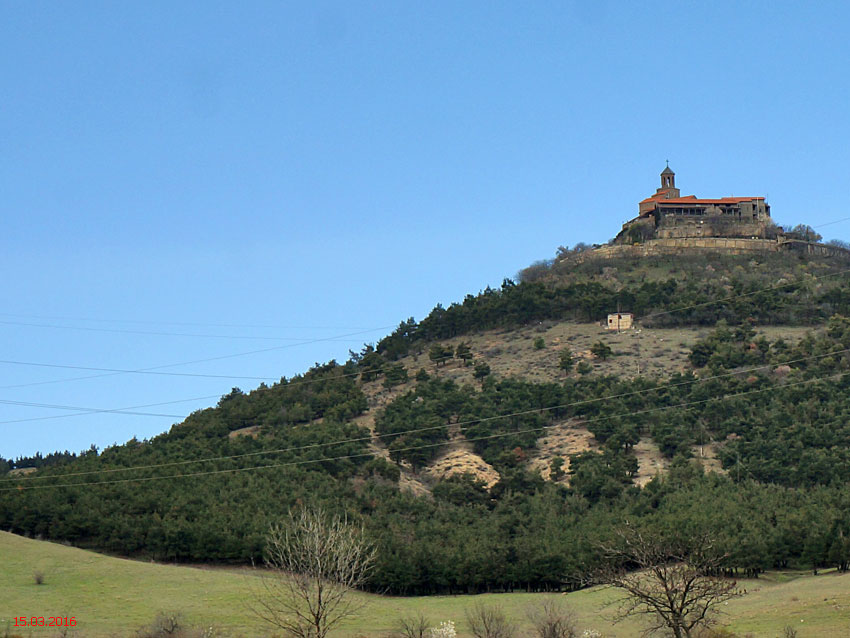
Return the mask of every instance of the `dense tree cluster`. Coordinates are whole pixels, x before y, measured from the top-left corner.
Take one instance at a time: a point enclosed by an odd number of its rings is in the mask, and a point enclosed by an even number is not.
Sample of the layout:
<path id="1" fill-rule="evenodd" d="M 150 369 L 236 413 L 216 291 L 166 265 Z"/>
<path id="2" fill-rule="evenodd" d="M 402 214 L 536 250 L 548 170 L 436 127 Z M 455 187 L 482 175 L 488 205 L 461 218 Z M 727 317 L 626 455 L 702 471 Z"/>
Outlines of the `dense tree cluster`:
<path id="1" fill-rule="evenodd" d="M 367 433 L 349 421 L 364 410 L 367 402 L 351 373 L 353 366 L 331 363 L 313 368 L 307 374 L 247 393 L 235 389 L 223 397 L 217 407 L 197 412 L 164 434 L 149 441 L 133 441 L 79 456 L 75 462 L 45 466 L 35 478 L 0 482 L 0 489 L 14 484 L 37 489 L 0 492 L 0 517 L 4 528 L 130 555 L 145 555 L 168 560 L 226 560 L 247 561 L 260 555 L 263 527 L 298 499 L 337 501 L 344 497 L 346 480 L 358 474 L 387 474 L 383 467 L 367 466 L 371 456 L 366 450 Z M 250 427 L 244 436 L 230 437 L 228 433 Z M 263 471 L 243 471 L 256 466 L 272 466 Z M 73 484 L 118 481 L 99 486 Z M 38 488 L 60 482 L 68 487 Z M 201 474 L 195 477 L 179 478 L 181 474 Z"/>
<path id="2" fill-rule="evenodd" d="M 600 548 L 626 520 L 636 521 L 651 534 L 710 532 L 718 541 L 718 548 L 729 556 L 723 561 L 723 573 L 756 576 L 765 569 L 793 566 L 813 568 L 844 565 L 848 555 L 850 489 L 820 488 L 809 490 L 790 490 L 748 481 L 737 484 L 725 477 L 702 474 L 698 467 L 682 462 L 665 478 L 654 479 L 643 491 L 632 489 L 596 506 L 563 487 L 540 482 L 531 493 L 504 491 L 499 498 L 484 500 L 471 484 L 471 498 L 460 506 L 457 488 L 437 491 L 433 502 L 370 485 L 369 495 L 381 504 L 369 512 L 369 524 L 381 549 L 373 584 L 401 594 L 464 593 L 510 590 L 544 591 L 582 587 L 603 560 Z"/>
<path id="3" fill-rule="evenodd" d="M 586 376 L 539 384 L 488 375 L 480 386 L 463 386 L 439 377 L 425 377 L 389 404 L 377 417 L 377 431 L 386 437 L 392 457 L 420 467 L 440 451 L 455 429 L 471 439 L 477 451 L 500 471 L 503 479 L 488 491 L 479 481 L 461 475 L 436 484 L 432 500 L 399 492 L 397 465 L 368 453 L 366 433 L 350 423 L 364 405 L 352 364 L 318 366 L 305 375 L 248 393 L 233 390 L 213 409 L 202 411 L 153 441 L 134 441 L 41 470 L 39 476 L 54 476 L 67 487 L 0 492 L 0 524 L 3 528 L 125 554 L 186 561 L 259 561 L 263 534 L 269 523 L 297 502 L 316 502 L 364 521 L 381 550 L 369 586 L 403 594 L 517 589 L 546 590 L 580 586 L 601 560 L 597 547 L 623 519 L 637 521 L 651 529 L 708 529 L 730 550 L 726 570 L 754 575 L 767 568 L 791 565 L 847 567 L 850 559 L 850 497 L 847 455 L 850 431 L 842 417 L 850 415 L 845 381 L 820 379 L 847 369 L 847 357 L 829 354 L 850 346 L 849 320 L 835 316 L 824 331 L 792 346 L 755 339 L 750 328 L 721 326 L 693 348 L 713 379 L 680 374 L 664 381 Z M 591 429 L 602 449 L 570 458 L 571 487 L 549 483 L 526 471 L 525 462 L 548 425 L 571 420 Z M 639 490 L 631 484 L 637 465 L 633 447 L 641 434 L 651 434 L 674 461 L 670 473 Z M 686 459 L 702 438 L 717 440 L 728 477 L 706 475 Z M 166 477 L 207 470 L 223 473 L 155 481 L 73 486 L 103 479 Z M 261 437 L 227 437 L 228 432 L 254 424 L 260 426 Z M 186 465 L 186 460 L 235 455 L 239 457 Z M 794 361 L 782 375 L 776 375 L 777 362 Z M 124 473 L 113 470 L 145 464 L 152 467 Z M 273 466 L 259 471 L 239 471 L 259 465 Z M 94 473 L 61 478 L 68 471 Z"/>
<path id="4" fill-rule="evenodd" d="M 31 456 L 19 456 L 15 460 L 0 458 L 0 473 L 13 469 L 41 468 L 68 463 L 79 457 L 78 454 L 66 450 L 61 452 L 59 451 L 43 455 L 39 452 Z M 97 451 L 94 446 L 89 450 L 81 453 L 80 456 L 88 454 L 96 454 Z"/>
<path id="5" fill-rule="evenodd" d="M 656 258 L 645 263 L 625 258 L 577 264 L 562 262 L 548 263 L 552 276 L 525 278 L 519 283 L 506 278 L 499 289 L 488 288 L 446 308 L 438 304 L 420 323 L 410 318 L 377 344 L 375 351 L 394 361 L 420 344 L 494 328 L 510 328 L 542 320 L 598 321 L 617 308 L 633 312 L 644 325 L 667 326 L 691 325 L 710 326 L 721 318 L 734 325 L 750 319 L 762 325 L 777 324 L 812 325 L 823 321 L 836 312 L 850 315 L 850 295 L 839 276 L 850 264 L 845 261 L 807 261 L 805 257 L 764 254 L 756 261 L 748 257 L 715 255 L 702 258 Z"/>
<path id="6" fill-rule="evenodd" d="M 411 319 L 375 347 L 367 346 L 344 364 L 318 364 L 305 374 L 245 393 L 235 387 L 212 408 L 197 412 L 159 437 L 75 455 L 66 453 L 0 462 L 0 475 L 15 467 L 37 467 L 35 475 L 0 478 L 0 528 L 122 554 L 167 560 L 248 562 L 261 560 L 263 537 L 270 523 L 293 506 L 308 502 L 363 523 L 380 551 L 368 587 L 400 594 L 475 592 L 520 589 L 543 591 L 583 586 L 604 558 L 599 549 L 627 518 L 650 533 L 695 530 L 712 534 L 727 556 L 722 571 L 756 576 L 763 569 L 792 566 L 849 568 L 850 552 L 850 322 L 850 295 L 841 287 L 806 280 L 811 263 L 786 265 L 790 276 L 771 290 L 755 287 L 763 271 L 730 268 L 716 276 L 648 279 L 629 289 L 591 279 L 564 285 L 543 281 L 504 285 L 446 309 L 438 308 L 419 325 Z M 572 354 L 559 358 L 560 382 L 539 383 L 497 376 L 465 347 L 450 348 L 433 340 L 494 326 L 508 326 L 544 318 L 593 318 L 628 298 L 629 308 L 648 313 L 692 301 L 684 322 L 717 325 L 689 353 L 693 371 L 663 379 L 571 374 Z M 462 435 L 502 477 L 491 489 L 468 475 L 437 481 L 429 498 L 400 491 L 401 465 L 416 472 Z M 552 478 L 569 475 L 569 487 L 528 472 L 528 462 L 551 426 L 587 427 L 599 448 L 551 462 Z M 474 382 L 464 385 L 448 379 L 440 365 L 432 375 L 420 369 L 413 380 L 395 358 L 428 342 L 435 365 L 451 357 L 474 364 Z M 375 429 L 389 450 L 389 461 L 369 449 L 370 433 L 356 424 L 368 405 L 361 383 L 376 380 L 393 389 L 394 398 L 376 412 Z M 650 436 L 670 461 L 670 471 L 639 490 L 632 482 L 638 467 L 634 445 Z M 796 343 L 759 337 L 752 326 L 768 315 L 778 320 L 803 319 L 823 326 Z M 692 457 L 704 446 L 713 445 L 727 474 L 705 474 Z M 711 308 L 698 303 L 735 294 L 747 295 Z"/>

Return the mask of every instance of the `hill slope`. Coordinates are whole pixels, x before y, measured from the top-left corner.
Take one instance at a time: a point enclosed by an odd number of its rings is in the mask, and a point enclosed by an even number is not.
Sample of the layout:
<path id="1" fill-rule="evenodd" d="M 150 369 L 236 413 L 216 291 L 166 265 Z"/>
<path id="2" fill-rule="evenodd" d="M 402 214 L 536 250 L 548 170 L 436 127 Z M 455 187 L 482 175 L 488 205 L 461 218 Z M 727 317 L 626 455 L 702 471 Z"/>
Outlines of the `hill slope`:
<path id="1" fill-rule="evenodd" d="M 656 531 L 710 529 L 729 551 L 728 569 L 748 574 L 791 566 L 847 566 L 850 556 L 850 393 L 850 322 L 836 313 L 850 314 L 845 264 L 823 259 L 773 255 L 761 260 L 723 256 L 699 259 L 586 262 L 568 271 L 553 265 L 518 284 L 510 282 L 446 308 L 437 307 L 423 322 L 406 321 L 375 347 L 367 346 L 345 363 L 319 364 L 302 375 L 246 393 L 234 388 L 213 408 L 197 412 L 165 434 L 73 458 L 55 457 L 35 474 L 7 476 L 0 483 L 0 528 L 128 555 L 165 560 L 245 564 L 262 559 L 263 533 L 287 508 L 298 502 L 318 503 L 364 521 L 382 550 L 372 587 L 401 594 L 570 589 L 600 562 L 595 547 L 626 517 Z M 639 330 L 617 335 L 585 320 L 602 318 L 617 305 L 638 313 Z M 579 365 L 565 373 L 558 365 L 567 349 Z"/>
<path id="2" fill-rule="evenodd" d="M 250 570 L 202 569 L 131 561 L 110 557 L 50 543 L 29 540 L 0 531 L 0 564 L 4 564 L 3 595 L 0 599 L 0 620 L 25 614 L 29 616 L 74 616 L 77 622 L 76 635 L 97 638 L 130 636 L 162 611 L 180 611 L 190 625 L 221 628 L 233 636 L 265 636 L 267 629 L 245 607 L 258 576 Z M 785 625 L 799 627 L 802 636 L 838 636 L 850 626 L 850 575 L 826 574 L 814 577 L 793 573 L 778 573 L 742 584 L 749 590 L 747 597 L 731 602 L 724 623 L 739 633 L 747 632 L 759 638 L 778 636 Z M 388 598 L 367 594 L 368 605 L 363 614 L 338 632 L 342 638 L 379 635 L 392 629 L 398 618 L 421 610 L 435 625 L 446 618 L 457 622 L 460 638 L 470 638 L 464 620 L 464 609 L 480 601 L 500 605 L 522 625 L 526 606 L 539 602 L 539 596 L 524 594 L 495 594 L 473 597 Z M 613 625 L 604 618 L 603 608 L 609 594 L 598 589 L 572 593 L 562 599 L 576 614 L 579 626 L 603 631 L 611 638 L 635 636 L 640 626 L 633 623 Z M 45 585 L 34 585 L 31 571 L 37 568 L 45 573 Z M 32 636 L 51 635 L 46 629 L 36 629 Z"/>

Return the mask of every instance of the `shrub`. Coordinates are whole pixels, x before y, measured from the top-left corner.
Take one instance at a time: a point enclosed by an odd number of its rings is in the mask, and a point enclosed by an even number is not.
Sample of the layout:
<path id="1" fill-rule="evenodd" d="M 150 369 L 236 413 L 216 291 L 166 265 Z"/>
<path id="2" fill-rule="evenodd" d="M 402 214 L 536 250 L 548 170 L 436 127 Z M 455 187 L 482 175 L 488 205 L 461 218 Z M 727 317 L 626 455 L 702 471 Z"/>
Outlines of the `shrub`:
<path id="1" fill-rule="evenodd" d="M 481 604 L 477 604 L 470 610 L 466 610 L 466 616 L 470 631 L 477 638 L 513 638 L 516 630 L 514 625 L 509 621 L 500 607 L 496 606 L 486 606 Z"/>
<path id="2" fill-rule="evenodd" d="M 565 476 L 565 473 L 563 468 L 565 461 L 565 459 L 559 456 L 552 457 L 550 464 L 550 478 L 555 481 L 559 480 Z"/>
<path id="3" fill-rule="evenodd" d="M 383 385 L 387 388 L 391 388 L 406 383 L 409 379 L 407 370 L 403 364 L 389 365 L 385 370 L 385 377 Z"/>
<path id="4" fill-rule="evenodd" d="M 565 349 L 560 352 L 559 357 L 559 367 L 568 375 L 574 364 L 574 359 L 572 354 L 569 349 Z"/>
<path id="5" fill-rule="evenodd" d="M 576 369 L 579 374 L 584 375 L 589 374 L 593 369 L 592 365 L 586 361 L 582 361 L 577 365 Z"/>
<path id="6" fill-rule="evenodd" d="M 439 367 L 445 364 L 447 360 L 453 357 L 454 351 L 450 346 L 443 346 L 440 344 L 433 344 L 429 350 L 429 359 Z"/>
<path id="7" fill-rule="evenodd" d="M 475 365 L 473 374 L 474 378 L 481 380 L 487 376 L 491 374 L 491 368 L 486 362 L 480 362 Z"/>
<path id="8" fill-rule="evenodd" d="M 535 350 L 540 350 L 545 348 L 545 341 L 543 337 L 536 337 L 533 342 L 533 346 Z"/>
<path id="9" fill-rule="evenodd" d="M 465 365 L 471 365 L 471 361 L 473 357 L 472 353 L 471 348 L 467 342 L 461 342 L 456 347 L 454 356 L 459 359 L 463 361 Z"/>
<path id="10" fill-rule="evenodd" d="M 397 482 L 400 477 L 400 469 L 394 464 L 382 457 L 375 457 L 364 464 L 361 471 L 364 476 L 370 476 L 368 475 L 379 476 L 393 482 Z"/>
<path id="11" fill-rule="evenodd" d="M 457 635 L 454 623 L 451 621 L 444 621 L 438 627 L 430 629 L 430 634 L 429 638 L 456 638 Z"/>
<path id="12" fill-rule="evenodd" d="M 402 618 L 398 621 L 398 627 L 394 635 L 398 638 L 431 638 L 433 630 L 429 630 L 430 621 L 420 612 L 415 615 Z"/>
<path id="13" fill-rule="evenodd" d="M 189 626 L 185 621 L 182 612 L 176 611 L 165 611 L 159 613 L 151 624 L 140 629 L 136 633 L 136 638 L 224 638 L 225 634 L 218 627 L 212 626 L 199 628 Z"/>
<path id="14" fill-rule="evenodd" d="M 534 635 L 538 638 L 577 638 L 578 634 L 572 614 L 563 604 L 554 599 L 548 599 L 537 605 L 528 609 L 527 616 L 533 627 Z M 590 633 L 592 629 L 585 632 L 588 638 L 599 636 L 598 632 Z"/>
<path id="15" fill-rule="evenodd" d="M 43 572 L 39 570 L 34 570 L 33 575 L 34 585 L 43 585 L 45 581 L 45 576 Z"/>
<path id="16" fill-rule="evenodd" d="M 608 359 L 613 353 L 612 348 L 600 340 L 591 346 L 590 351 L 593 355 L 599 359 L 604 360 Z"/>
<path id="17" fill-rule="evenodd" d="M 137 638 L 166 638 L 170 636 L 183 638 L 185 629 L 183 615 L 181 612 L 173 611 L 163 611 L 158 614 L 151 625 L 141 629 L 137 633 Z"/>

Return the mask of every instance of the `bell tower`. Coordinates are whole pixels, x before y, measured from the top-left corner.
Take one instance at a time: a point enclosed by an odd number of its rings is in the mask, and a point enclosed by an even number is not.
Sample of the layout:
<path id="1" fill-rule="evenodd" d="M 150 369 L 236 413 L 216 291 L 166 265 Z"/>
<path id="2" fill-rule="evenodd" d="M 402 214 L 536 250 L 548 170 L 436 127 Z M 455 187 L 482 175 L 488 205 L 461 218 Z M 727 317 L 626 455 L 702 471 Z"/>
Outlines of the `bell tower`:
<path id="1" fill-rule="evenodd" d="M 668 163 L 666 167 L 661 174 L 661 185 L 662 189 L 675 188 L 675 173 L 670 168 Z"/>
<path id="2" fill-rule="evenodd" d="M 656 190 L 656 195 L 664 194 L 667 199 L 680 197 L 680 191 L 675 185 L 675 173 L 669 166 L 669 161 L 667 165 L 660 175 L 661 179 L 661 187 Z"/>

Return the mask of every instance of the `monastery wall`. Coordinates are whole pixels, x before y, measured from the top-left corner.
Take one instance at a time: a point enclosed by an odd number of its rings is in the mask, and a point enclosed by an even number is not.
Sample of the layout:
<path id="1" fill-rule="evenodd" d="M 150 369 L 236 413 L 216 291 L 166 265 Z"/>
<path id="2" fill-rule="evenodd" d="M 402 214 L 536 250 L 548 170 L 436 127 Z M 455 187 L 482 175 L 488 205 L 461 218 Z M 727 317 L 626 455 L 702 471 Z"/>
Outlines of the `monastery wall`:
<path id="1" fill-rule="evenodd" d="M 713 251 L 731 254 L 740 254 L 793 251 L 822 256 L 850 256 L 850 252 L 836 247 L 780 238 L 775 240 L 738 238 L 708 237 L 702 238 L 690 237 L 683 238 L 652 239 L 636 245 L 616 245 L 604 246 L 578 254 L 572 258 L 578 263 L 593 259 L 602 259 L 618 257 L 640 257 L 693 254 L 702 251 Z"/>
<path id="2" fill-rule="evenodd" d="M 678 221 L 671 223 L 665 217 L 665 223 L 656 230 L 656 236 L 660 239 L 672 239 L 685 238 L 722 237 L 732 236 L 736 238 L 758 237 L 763 235 L 765 230 L 765 223 L 740 222 L 715 218 L 710 218 L 702 223 L 698 221 Z"/>

